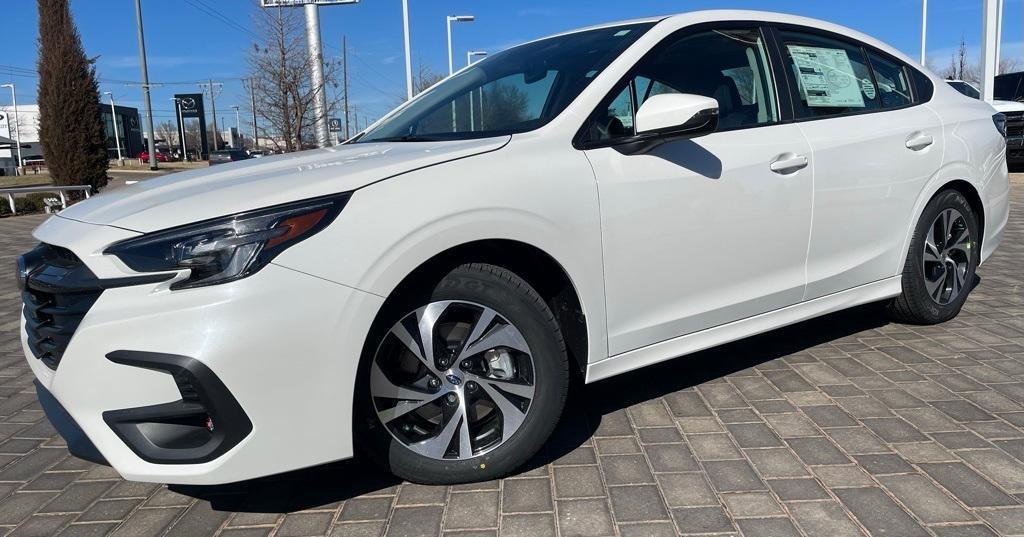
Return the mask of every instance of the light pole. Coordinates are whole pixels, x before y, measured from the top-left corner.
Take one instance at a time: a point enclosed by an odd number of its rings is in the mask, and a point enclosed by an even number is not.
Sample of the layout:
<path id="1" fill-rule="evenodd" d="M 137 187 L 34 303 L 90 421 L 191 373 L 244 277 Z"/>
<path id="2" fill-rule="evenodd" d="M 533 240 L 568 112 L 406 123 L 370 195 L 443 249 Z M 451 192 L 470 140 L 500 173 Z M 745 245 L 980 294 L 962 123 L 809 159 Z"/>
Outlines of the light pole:
<path id="1" fill-rule="evenodd" d="M 471 15 L 459 15 L 455 16 L 446 16 L 447 32 L 448 56 L 449 76 L 454 73 L 452 46 L 452 22 L 471 22 L 475 20 L 475 17 Z"/>
<path id="2" fill-rule="evenodd" d="M 0 87 L 7 87 L 11 89 L 12 102 L 14 110 L 15 130 L 15 141 L 17 146 L 18 164 L 16 168 L 16 174 L 21 175 L 23 165 L 20 138 L 20 120 L 18 114 L 18 110 L 16 98 L 16 91 L 14 83 L 1 84 Z"/>
<path id="3" fill-rule="evenodd" d="M 921 44 L 920 61 L 922 66 L 924 66 L 926 62 L 926 50 L 927 28 L 927 12 L 928 0 L 922 0 L 921 30 Z"/>
<path id="4" fill-rule="evenodd" d="M 171 100 L 174 101 L 177 114 L 178 123 L 179 127 L 180 143 L 182 151 L 183 160 L 189 163 L 188 151 L 185 130 L 185 126 L 183 120 L 182 109 L 180 99 L 177 97 L 171 97 Z"/>
<path id="5" fill-rule="evenodd" d="M 120 143 L 116 112 L 113 94 L 109 91 L 103 93 L 109 96 L 110 100 L 111 116 L 118 158 L 118 165 L 123 166 L 124 164 L 122 152 Z"/>
<path id="6" fill-rule="evenodd" d="M 411 60 L 411 44 L 409 24 L 409 17 L 408 0 L 403 0 L 403 23 L 404 37 L 405 59 L 406 75 L 407 97 L 408 101 L 412 99 L 414 90 L 413 85 L 412 67 Z"/>
<path id="7" fill-rule="evenodd" d="M 472 90 L 469 95 L 470 128 L 471 132 L 475 130 L 474 103 L 474 98 Z M 473 64 L 473 57 L 482 57 L 487 55 L 487 52 L 483 51 L 467 51 L 467 67 Z M 481 120 L 482 120 L 483 113 L 482 104 L 480 108 Z M 483 88 L 480 89 L 481 95 L 481 101 L 482 97 Z"/>

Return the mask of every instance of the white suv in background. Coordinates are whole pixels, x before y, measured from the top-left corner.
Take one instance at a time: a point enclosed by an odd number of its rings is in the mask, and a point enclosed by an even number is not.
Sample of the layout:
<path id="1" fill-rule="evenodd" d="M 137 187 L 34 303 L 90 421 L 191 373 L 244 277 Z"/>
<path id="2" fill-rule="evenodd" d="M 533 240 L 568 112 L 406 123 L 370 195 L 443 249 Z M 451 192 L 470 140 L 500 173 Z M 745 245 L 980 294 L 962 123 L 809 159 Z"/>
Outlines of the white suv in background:
<path id="1" fill-rule="evenodd" d="M 868 36 L 822 21 L 754 11 L 706 11 L 597 26 L 527 43 L 493 55 L 434 86 L 343 146 L 234 163 L 156 178 L 95 196 L 50 218 L 33 233 L 41 244 L 18 260 L 24 303 L 23 345 L 46 413 L 77 455 L 110 464 L 127 479 L 196 484 L 232 482 L 352 457 L 357 445 L 392 472 L 410 480 L 437 484 L 491 479 L 515 470 L 544 444 L 561 415 L 571 374 L 589 382 L 858 304 L 883 301 L 895 320 L 936 324 L 956 316 L 976 281 L 975 271 L 999 245 L 1008 216 L 1006 146 L 991 106 L 962 96 L 900 52 Z"/>

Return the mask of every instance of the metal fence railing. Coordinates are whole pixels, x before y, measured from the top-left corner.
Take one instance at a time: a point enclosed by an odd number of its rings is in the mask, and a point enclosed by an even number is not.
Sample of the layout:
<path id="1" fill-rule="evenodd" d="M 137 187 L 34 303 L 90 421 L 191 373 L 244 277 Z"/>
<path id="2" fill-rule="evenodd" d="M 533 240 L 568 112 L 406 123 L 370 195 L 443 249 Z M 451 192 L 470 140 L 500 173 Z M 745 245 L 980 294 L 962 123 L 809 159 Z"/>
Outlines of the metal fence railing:
<path id="1" fill-rule="evenodd" d="M 67 208 L 67 192 L 80 191 L 84 192 L 86 198 L 90 197 L 92 187 L 88 185 L 70 185 L 68 186 L 36 186 L 26 187 L 0 188 L 0 195 L 6 196 L 12 214 L 17 214 L 15 202 L 15 195 L 22 194 L 27 194 L 43 192 L 55 192 L 59 197 L 59 202 L 62 209 Z"/>

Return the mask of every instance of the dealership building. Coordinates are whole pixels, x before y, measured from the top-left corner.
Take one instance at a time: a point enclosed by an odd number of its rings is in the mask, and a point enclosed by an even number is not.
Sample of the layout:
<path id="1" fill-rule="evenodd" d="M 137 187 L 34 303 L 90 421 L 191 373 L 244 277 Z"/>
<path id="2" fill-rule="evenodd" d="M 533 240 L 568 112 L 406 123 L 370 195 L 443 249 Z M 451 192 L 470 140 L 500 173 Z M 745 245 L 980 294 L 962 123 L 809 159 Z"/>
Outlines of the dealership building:
<path id="1" fill-rule="evenodd" d="M 139 112 L 135 107 L 115 106 L 112 115 L 110 103 L 101 103 L 101 120 L 104 126 L 107 143 L 107 153 L 109 158 L 116 159 L 118 155 L 114 124 L 116 120 L 118 137 L 124 158 L 134 158 L 145 148 Z M 35 104 L 19 104 L 16 119 L 13 107 L 0 105 L 0 114 L 6 116 L 7 130 L 0 129 L 0 137 L 16 140 L 20 137 L 22 158 L 26 161 L 44 159 L 39 134 L 39 107 Z M 17 156 L 17 150 L 0 145 L 0 160 L 9 159 L 14 162 Z"/>

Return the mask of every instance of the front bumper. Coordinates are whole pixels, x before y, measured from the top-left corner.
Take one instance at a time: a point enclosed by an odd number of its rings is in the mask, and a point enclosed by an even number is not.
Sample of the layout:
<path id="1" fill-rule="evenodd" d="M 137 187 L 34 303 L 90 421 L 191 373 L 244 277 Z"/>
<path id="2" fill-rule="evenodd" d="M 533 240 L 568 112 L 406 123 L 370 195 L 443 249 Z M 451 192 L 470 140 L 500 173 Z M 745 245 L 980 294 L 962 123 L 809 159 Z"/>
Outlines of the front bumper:
<path id="1" fill-rule="evenodd" d="M 364 338 L 383 298 L 272 264 L 252 276 L 228 284 L 171 292 L 168 281 L 104 289 L 76 328 L 55 370 L 33 355 L 25 330 L 21 336 L 27 359 L 41 386 L 79 427 L 101 457 L 127 479 L 177 484 L 213 484 L 233 482 L 274 474 L 350 457 L 353 387 Z M 178 436 L 151 428 L 118 425 L 153 423 L 151 414 L 140 416 L 137 412 L 182 403 L 187 390 L 167 368 L 125 359 L 125 351 L 137 357 L 173 356 L 192 361 L 220 383 L 229 397 L 237 403 L 238 412 L 213 412 L 213 431 L 248 431 L 223 450 L 175 460 L 175 449 L 207 448 L 195 419 L 184 421 L 191 444 L 175 443 Z M 118 265 L 100 253 L 115 233 L 106 228 L 55 217 L 36 230 L 36 239 L 72 250 L 99 277 L 114 277 Z M 172 451 L 149 452 L 139 447 L 147 442 Z M 209 380 L 199 379 L 200 390 L 209 389 Z M 203 411 L 211 410 L 207 399 Z"/>

